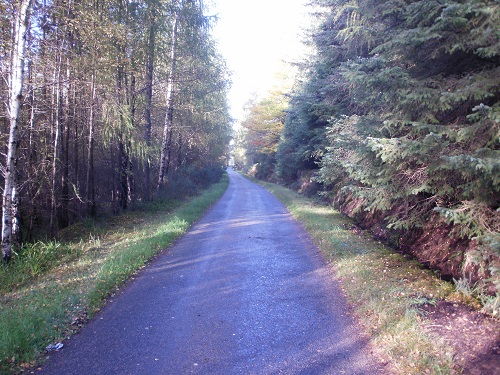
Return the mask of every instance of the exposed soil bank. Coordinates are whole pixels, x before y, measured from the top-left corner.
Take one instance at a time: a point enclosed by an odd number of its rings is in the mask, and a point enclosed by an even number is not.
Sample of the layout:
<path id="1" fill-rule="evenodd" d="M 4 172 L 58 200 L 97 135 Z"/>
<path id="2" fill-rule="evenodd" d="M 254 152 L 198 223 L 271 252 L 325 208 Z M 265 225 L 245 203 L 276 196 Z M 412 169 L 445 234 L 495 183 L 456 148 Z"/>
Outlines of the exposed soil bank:
<path id="1" fill-rule="evenodd" d="M 368 230 L 375 236 L 403 253 L 410 254 L 424 266 L 439 272 L 440 277 L 448 281 L 466 279 L 472 286 L 481 281 L 485 286 L 484 292 L 494 296 L 498 291 L 491 279 L 489 268 L 495 264 L 500 259 L 480 259 L 484 263 L 480 267 L 471 260 L 478 257 L 476 241 L 459 237 L 456 233 L 456 228 L 446 223 L 436 214 L 431 217 L 423 227 L 406 231 L 401 231 L 389 229 L 386 224 L 385 215 L 375 214 L 358 209 L 360 203 L 354 200 L 346 201 L 337 200 L 336 204 L 341 213 L 353 219 L 363 229 Z"/>
<path id="2" fill-rule="evenodd" d="M 456 354 L 454 360 L 459 366 L 463 368 L 463 373 L 476 375 L 491 374 L 491 375 L 500 374 L 500 323 L 497 321 L 462 304 L 454 303 L 443 301 L 439 301 L 435 306 L 429 305 L 422 306 L 422 310 L 430 323 L 425 326 L 426 329 L 437 333 L 447 341 L 453 348 Z"/>

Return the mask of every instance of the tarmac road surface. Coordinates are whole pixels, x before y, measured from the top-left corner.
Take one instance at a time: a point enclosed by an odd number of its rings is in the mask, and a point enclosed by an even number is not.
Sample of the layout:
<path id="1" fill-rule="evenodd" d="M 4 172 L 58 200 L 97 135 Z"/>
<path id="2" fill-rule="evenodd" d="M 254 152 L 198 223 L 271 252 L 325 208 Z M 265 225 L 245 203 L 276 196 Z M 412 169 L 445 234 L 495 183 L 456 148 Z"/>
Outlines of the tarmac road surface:
<path id="1" fill-rule="evenodd" d="M 230 184 L 225 194 L 187 234 L 156 259 L 89 323 L 81 332 L 65 342 L 63 350 L 53 353 L 37 374 L 107 374 L 260 374 L 376 374 L 380 372 L 356 326 L 349 315 L 347 306 L 329 268 L 304 230 L 272 194 L 229 169 Z"/>

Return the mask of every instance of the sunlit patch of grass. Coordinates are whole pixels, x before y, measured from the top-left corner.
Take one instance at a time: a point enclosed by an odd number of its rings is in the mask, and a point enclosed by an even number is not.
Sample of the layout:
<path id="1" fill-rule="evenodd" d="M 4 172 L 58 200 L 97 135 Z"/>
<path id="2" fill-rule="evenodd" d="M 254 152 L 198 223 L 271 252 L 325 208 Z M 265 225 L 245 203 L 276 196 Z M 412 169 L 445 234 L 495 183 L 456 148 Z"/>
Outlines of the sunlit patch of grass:
<path id="1" fill-rule="evenodd" d="M 194 221 L 198 219 L 206 209 L 222 195 L 229 183 L 226 175 L 219 183 L 215 184 L 198 196 L 183 202 L 161 202 L 157 207 L 152 203 L 146 207 L 101 222 L 89 221 L 75 225 L 75 231 L 67 230 L 61 242 L 38 243 L 27 249 L 32 252 L 26 259 L 15 259 L 11 266 L 0 268 L 0 373 L 16 373 L 34 364 L 38 356 L 48 344 L 62 340 L 78 329 L 82 319 L 94 313 L 101 307 L 104 300 L 150 259 L 184 233 Z"/>
<path id="2" fill-rule="evenodd" d="M 7 293 L 17 289 L 37 278 L 43 275 L 59 264 L 64 261 L 69 261 L 78 257 L 80 253 L 79 249 L 72 246 L 68 246 L 56 241 L 50 241 L 46 242 L 38 241 L 39 242 L 25 244 L 21 249 L 15 250 L 12 262 L 8 266 L 0 265 L 0 293 Z"/>
<path id="3" fill-rule="evenodd" d="M 341 280 L 343 290 L 365 330 L 372 337 L 372 346 L 380 358 L 389 362 L 393 372 L 400 374 L 454 374 L 453 353 L 449 346 L 441 339 L 424 330 L 422 322 L 425 318 L 419 311 L 419 303 L 430 302 L 452 296 L 454 288 L 451 284 L 441 280 L 432 272 L 423 268 L 415 261 L 408 259 L 380 243 L 364 232 L 352 231 L 353 223 L 332 208 L 318 204 L 308 199 L 278 185 L 263 183 L 265 187 L 271 191 L 288 207 L 290 211 L 304 226 L 335 270 L 337 277 Z"/>

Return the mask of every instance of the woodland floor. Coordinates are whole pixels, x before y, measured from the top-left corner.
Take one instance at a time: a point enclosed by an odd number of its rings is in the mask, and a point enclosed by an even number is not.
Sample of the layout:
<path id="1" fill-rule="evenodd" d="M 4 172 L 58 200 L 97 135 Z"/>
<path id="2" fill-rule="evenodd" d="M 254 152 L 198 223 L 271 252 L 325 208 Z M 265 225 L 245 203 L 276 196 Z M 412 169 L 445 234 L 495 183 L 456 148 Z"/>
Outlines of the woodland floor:
<path id="1" fill-rule="evenodd" d="M 456 354 L 455 363 L 464 369 L 463 374 L 482 375 L 496 375 L 500 374 L 500 321 L 493 319 L 462 304 L 443 301 L 438 301 L 435 306 L 429 304 L 422 307 L 422 311 L 429 321 L 425 328 L 436 333 L 445 339 L 454 350 Z"/>
<path id="2" fill-rule="evenodd" d="M 455 354 L 454 363 L 463 370 L 463 374 L 480 375 L 500 375 L 500 319 L 496 319 L 462 303 L 445 301 L 438 301 L 435 305 L 427 304 L 421 307 L 422 312 L 429 321 L 425 325 L 426 329 L 444 338 L 453 349 Z M 449 273 L 449 277 L 455 276 L 452 268 L 460 269 L 461 259 L 454 258 L 448 253 L 450 249 L 458 247 L 456 243 L 450 243 L 449 230 L 445 231 L 439 225 L 435 226 L 431 223 L 426 235 L 420 239 L 417 252 L 408 251 L 412 255 L 418 257 L 425 253 L 424 259 L 437 259 L 446 260 L 439 263 L 439 267 L 429 267 L 436 269 L 443 273 Z M 380 239 L 387 240 L 384 232 L 378 233 L 375 225 L 371 230 L 371 234 Z M 343 211 L 346 216 L 353 217 L 352 212 L 348 209 Z M 364 230 L 357 227 L 353 232 L 359 234 Z M 443 265 L 449 268 L 442 268 Z"/>

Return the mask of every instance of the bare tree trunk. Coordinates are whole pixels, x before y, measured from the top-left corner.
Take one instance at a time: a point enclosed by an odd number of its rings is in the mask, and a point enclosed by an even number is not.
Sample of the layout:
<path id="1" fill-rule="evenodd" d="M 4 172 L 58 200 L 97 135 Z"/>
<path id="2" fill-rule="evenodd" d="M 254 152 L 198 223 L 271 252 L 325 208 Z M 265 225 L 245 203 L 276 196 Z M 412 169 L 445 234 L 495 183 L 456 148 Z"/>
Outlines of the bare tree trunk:
<path id="1" fill-rule="evenodd" d="M 183 162 L 182 157 L 182 151 L 183 151 L 182 147 L 183 141 L 181 132 L 179 132 L 178 143 L 177 162 L 175 167 L 176 169 L 180 168 Z"/>
<path id="2" fill-rule="evenodd" d="M 57 185 L 58 165 L 60 152 L 59 152 L 61 137 L 61 86 L 62 55 L 62 54 L 61 50 L 55 70 L 54 77 L 56 84 L 53 91 L 55 100 L 54 107 L 54 118 L 53 120 L 54 126 L 52 162 L 52 172 L 51 195 L 50 229 L 51 236 L 55 235 L 58 228 L 57 219 Z"/>
<path id="3" fill-rule="evenodd" d="M 127 153 L 128 157 L 127 184 L 128 191 L 128 195 L 127 196 L 128 202 L 133 202 L 134 196 L 134 175 L 132 158 Z M 127 149 L 130 150 L 132 149 L 132 143 L 129 139 Z"/>
<path id="4" fill-rule="evenodd" d="M 69 194 L 69 145 L 70 137 L 69 114 L 69 108 L 70 104 L 69 95 L 69 87 L 71 75 L 69 58 L 67 59 L 66 74 L 66 81 L 63 87 L 63 93 L 62 116 L 63 123 L 61 129 L 64 128 L 61 139 L 62 168 L 61 183 L 61 208 L 59 226 L 63 228 L 69 225 L 69 203 L 70 199 Z"/>
<path id="5" fill-rule="evenodd" d="M 112 176 L 111 181 L 112 188 L 111 191 L 111 198 L 113 213 L 118 213 L 119 209 L 116 202 L 118 201 L 119 195 L 119 187 L 117 187 L 117 179 L 118 181 L 117 172 L 117 167 L 115 163 L 115 142 L 113 142 L 113 143 L 109 149 L 110 151 L 110 156 Z"/>
<path id="6" fill-rule="evenodd" d="M 59 228 L 63 228 L 69 225 L 70 220 L 69 215 L 70 194 L 69 190 L 70 184 L 69 178 L 70 162 L 70 155 L 69 151 L 70 143 L 70 99 L 71 77 L 71 51 L 73 47 L 73 37 L 67 26 L 64 27 L 63 41 L 62 45 L 66 55 L 65 64 L 65 82 L 63 82 L 62 92 L 61 111 L 62 124 L 61 125 L 61 160 L 62 164 L 61 183 L 61 208 L 59 216 Z M 70 0 L 66 3 L 65 17 L 67 21 L 71 20 L 72 5 L 72 1 Z"/>
<path id="7" fill-rule="evenodd" d="M 170 69 L 168 77 L 166 93 L 165 92 L 166 100 L 166 112 L 162 143 L 160 159 L 159 175 L 157 189 L 161 188 L 165 182 L 168 152 L 168 147 L 169 129 L 171 129 L 173 122 L 173 113 L 174 109 L 173 102 L 173 95 L 175 71 L 177 39 L 177 26 L 179 15 L 177 10 L 173 20 L 170 56 Z"/>
<path id="8" fill-rule="evenodd" d="M 79 136 L 80 127 L 81 115 L 77 108 L 77 104 L 79 100 L 83 103 L 84 99 L 80 91 L 79 95 L 80 97 L 78 98 L 76 85 L 74 83 L 72 93 L 72 101 L 73 105 L 72 116 L 74 125 L 73 140 L 73 164 L 74 184 L 77 197 L 74 201 L 74 206 L 73 210 L 80 215 L 82 199 L 81 194 L 81 186 L 79 166 L 79 153 L 80 151 L 79 142 L 80 134 Z"/>
<path id="9" fill-rule="evenodd" d="M 34 225 L 35 209 L 34 198 L 36 194 L 33 185 L 33 175 L 32 177 L 33 170 L 32 168 L 35 164 L 36 157 L 35 148 L 34 134 L 35 122 L 35 109 L 36 105 L 35 90 L 31 88 L 31 96 L 30 100 L 31 104 L 30 119 L 29 125 L 28 158 L 27 179 L 29 182 L 27 201 L 31 203 L 27 206 L 29 207 L 27 215 L 29 221 L 28 225 L 27 234 L 31 237 L 32 230 Z M 31 68 L 30 71 L 31 74 Z"/>
<path id="10" fill-rule="evenodd" d="M 86 190 L 87 214 L 92 217 L 95 217 L 96 213 L 95 191 L 94 176 L 94 137 L 95 107 L 96 97 L 95 76 L 95 72 L 93 70 L 91 80 L 91 101 L 89 117 L 88 144 L 87 166 L 86 181 Z"/>
<path id="11" fill-rule="evenodd" d="M 16 164 L 18 143 L 18 133 L 19 111 L 23 98 L 22 93 L 23 89 L 24 71 L 25 44 L 29 19 L 29 9 L 31 4 L 31 0 L 21 0 L 14 19 L 14 24 L 13 45 L 11 59 L 11 68 L 9 74 L 9 105 L 8 112 L 10 119 L 9 135 L 8 146 L 4 176 L 5 180 L 3 196 L 2 217 L 2 260 L 7 263 L 10 261 L 11 257 L 13 222 L 12 210 L 13 200 L 15 200 L 17 188 L 16 183 L 16 172 L 15 168 Z"/>
<path id="12" fill-rule="evenodd" d="M 118 66 L 117 79 L 117 89 L 118 105 L 120 109 L 119 119 L 120 123 L 120 130 L 118 136 L 118 144 L 119 182 L 119 205 L 121 209 L 128 209 L 128 181 L 127 174 L 129 162 L 128 159 L 127 150 L 125 146 L 125 137 L 124 133 L 125 129 L 125 114 L 123 113 L 125 108 L 125 102 L 123 84 L 125 77 L 124 69 L 122 65 Z"/>
<path id="13" fill-rule="evenodd" d="M 12 215 L 12 244 L 20 248 L 22 240 L 21 225 L 19 213 L 20 200 L 20 196 L 18 188 L 18 179 L 17 160 L 16 158 L 13 176 L 13 181 L 14 181 L 13 185 L 12 198 L 12 205 L 11 209 Z"/>
<path id="14" fill-rule="evenodd" d="M 124 141 L 126 144 L 125 150 L 126 152 L 126 165 L 125 169 L 124 169 L 127 181 L 127 208 L 133 200 L 134 196 L 134 182 L 133 163 L 133 159 L 131 155 L 132 149 L 132 142 L 130 138 L 129 131 L 127 131 L 127 135 Z M 125 102 L 127 104 L 129 120 L 131 124 L 131 128 L 134 128 L 135 124 L 136 100 L 136 81 L 135 76 L 132 72 L 131 74 L 125 74 L 126 95 Z M 134 61 L 132 61 L 132 65 L 135 65 Z M 130 85 L 129 82 L 129 77 L 130 79 Z"/>
<path id="15" fill-rule="evenodd" d="M 149 27 L 149 37 L 147 49 L 146 78 L 145 109 L 144 116 L 145 114 L 144 135 L 147 149 L 147 153 L 144 167 L 145 175 L 144 198 L 146 201 L 150 201 L 151 185 L 151 163 L 149 155 L 151 147 L 151 133 L 152 125 L 151 114 L 153 91 L 153 77 L 154 67 L 155 45 L 155 20 L 154 9 L 149 9 L 150 24 Z M 147 4 L 152 8 L 150 3 Z"/>
<path id="16" fill-rule="evenodd" d="M 167 148 L 167 161 L 165 169 L 165 174 L 168 178 L 171 162 L 171 154 L 173 146 L 172 144 L 173 130 L 171 127 L 169 130 L 169 134 Z"/>
<path id="17" fill-rule="evenodd" d="M 125 145 L 121 138 L 119 141 L 119 152 L 120 174 L 120 191 L 119 193 L 120 201 L 119 201 L 121 209 L 128 209 L 128 193 L 129 195 L 128 182 L 127 171 L 129 163 L 126 150 Z"/>

